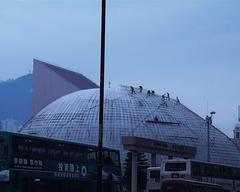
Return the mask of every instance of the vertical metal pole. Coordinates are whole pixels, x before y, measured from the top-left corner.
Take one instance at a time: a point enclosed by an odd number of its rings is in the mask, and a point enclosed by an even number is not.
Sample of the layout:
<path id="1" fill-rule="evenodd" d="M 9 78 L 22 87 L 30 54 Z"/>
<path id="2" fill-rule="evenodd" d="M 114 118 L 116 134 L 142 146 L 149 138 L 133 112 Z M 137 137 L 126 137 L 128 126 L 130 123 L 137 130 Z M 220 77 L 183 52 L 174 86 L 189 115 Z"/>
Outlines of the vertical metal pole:
<path id="1" fill-rule="evenodd" d="M 104 110 L 104 75 L 105 55 L 105 32 L 106 12 L 106 0 L 102 0 L 102 5 L 101 24 L 101 49 L 100 68 L 100 87 L 99 106 L 99 130 L 98 149 L 98 156 L 97 183 L 97 192 L 102 192 L 102 156 L 103 136 L 103 130 Z"/>
<path id="2" fill-rule="evenodd" d="M 238 120 L 240 123 L 240 104 L 238 107 Z"/>
<path id="3" fill-rule="evenodd" d="M 137 152 L 132 152 L 132 164 L 131 179 L 131 192 L 137 192 Z"/>
<path id="4" fill-rule="evenodd" d="M 210 148 L 208 147 L 210 147 L 209 143 L 210 131 L 210 118 L 208 115 L 206 119 L 207 121 L 207 162 L 211 161 L 210 160 Z"/>

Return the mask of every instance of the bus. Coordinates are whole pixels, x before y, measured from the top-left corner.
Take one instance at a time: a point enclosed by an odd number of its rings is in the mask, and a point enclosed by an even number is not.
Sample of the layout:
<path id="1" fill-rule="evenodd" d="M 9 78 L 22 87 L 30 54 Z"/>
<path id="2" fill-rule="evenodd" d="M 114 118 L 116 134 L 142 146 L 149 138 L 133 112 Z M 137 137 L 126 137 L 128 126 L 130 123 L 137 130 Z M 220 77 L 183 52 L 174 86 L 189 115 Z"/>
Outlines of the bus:
<path id="1" fill-rule="evenodd" d="M 207 162 L 203 162 L 189 159 L 173 159 L 171 160 L 166 160 L 162 162 L 161 177 L 161 179 L 166 178 L 182 178 L 195 180 L 205 182 L 213 183 L 218 184 L 224 187 L 225 190 L 231 192 L 240 192 L 240 168 L 227 165 L 220 164 Z"/>
<path id="2" fill-rule="evenodd" d="M 161 183 L 161 192 L 224 192 L 224 188 L 222 186 L 215 184 L 205 182 L 201 182 L 197 181 L 183 179 L 179 178 L 180 179 L 164 179 Z"/>
<path id="3" fill-rule="evenodd" d="M 147 184 L 146 188 L 147 192 L 160 192 L 160 175 L 161 167 L 149 167 L 147 170 Z"/>
<path id="4" fill-rule="evenodd" d="M 7 132 L 0 132 L 0 192 L 37 192 L 41 191 L 48 192 L 73 192 L 77 191 L 86 192 L 95 192 L 97 183 L 97 147 L 95 146 L 64 141 L 44 138 L 33 136 Z M 103 148 L 103 170 L 102 174 L 103 182 L 103 191 L 110 192 L 121 192 L 121 175 L 120 156 L 119 151 L 107 148 Z"/>

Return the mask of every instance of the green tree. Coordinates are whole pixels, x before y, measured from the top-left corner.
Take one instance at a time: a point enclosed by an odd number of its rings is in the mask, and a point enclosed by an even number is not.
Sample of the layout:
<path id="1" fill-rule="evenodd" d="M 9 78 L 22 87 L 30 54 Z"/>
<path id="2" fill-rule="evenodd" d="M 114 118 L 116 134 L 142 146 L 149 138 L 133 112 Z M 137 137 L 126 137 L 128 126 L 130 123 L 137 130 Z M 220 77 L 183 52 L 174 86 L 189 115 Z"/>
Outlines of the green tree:
<path id="1" fill-rule="evenodd" d="M 147 167 L 149 166 L 148 163 L 148 159 L 147 159 L 145 154 L 143 153 L 137 153 L 137 191 L 140 191 L 146 189 L 147 175 Z M 132 153 L 130 152 L 128 152 L 124 164 L 124 179 L 126 188 L 130 191 L 131 189 L 131 169 Z"/>

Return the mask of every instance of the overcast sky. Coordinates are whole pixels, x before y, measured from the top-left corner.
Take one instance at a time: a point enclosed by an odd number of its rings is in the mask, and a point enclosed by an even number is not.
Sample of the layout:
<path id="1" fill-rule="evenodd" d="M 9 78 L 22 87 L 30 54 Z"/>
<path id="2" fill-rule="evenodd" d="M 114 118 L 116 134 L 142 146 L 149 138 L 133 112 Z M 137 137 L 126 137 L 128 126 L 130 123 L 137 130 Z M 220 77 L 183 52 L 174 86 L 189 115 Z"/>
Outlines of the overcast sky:
<path id="1" fill-rule="evenodd" d="M 112 86 L 124 84 L 137 86 L 141 85 L 146 88 L 153 89 L 160 94 L 169 92 L 174 99 L 177 95 L 183 104 L 203 117 L 212 110 L 217 112 L 214 118 L 214 124 L 227 135 L 232 136 L 232 131 L 237 121 L 237 106 L 240 102 L 240 11 L 240 0 L 109 0 L 107 11 L 106 81 L 106 83 L 110 81 Z M 98 83 L 99 79 L 100 9 L 100 0 L 51 1 L 43 0 L 22 1 L 0 0 L 0 79 L 5 80 L 9 78 L 15 78 L 27 73 L 32 69 L 32 59 L 35 58 L 82 73 L 94 81 Z"/>

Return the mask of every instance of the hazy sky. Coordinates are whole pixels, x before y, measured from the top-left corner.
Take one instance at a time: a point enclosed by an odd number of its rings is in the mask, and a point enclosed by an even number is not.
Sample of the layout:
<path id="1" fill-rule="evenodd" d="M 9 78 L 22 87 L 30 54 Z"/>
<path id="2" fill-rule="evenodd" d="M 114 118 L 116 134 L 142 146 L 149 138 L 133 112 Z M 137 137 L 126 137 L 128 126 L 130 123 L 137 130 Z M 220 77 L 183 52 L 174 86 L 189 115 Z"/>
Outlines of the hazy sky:
<path id="1" fill-rule="evenodd" d="M 207 115 L 207 102 L 209 113 L 212 109 L 217 112 L 214 118 L 214 125 L 231 137 L 233 128 L 237 120 L 237 106 L 240 102 L 240 8 L 240 0 L 108 0 L 107 17 L 106 75 L 106 83 L 110 80 L 113 87 L 121 84 L 125 84 L 137 86 L 142 85 L 147 88 L 153 89 L 160 94 L 168 92 L 174 97 L 178 96 L 183 104 L 203 117 Z M 4 80 L 17 77 L 27 73 L 32 67 L 32 59 L 35 58 L 82 73 L 94 81 L 98 82 L 99 74 L 100 0 L 51 1 L 43 0 L 22 1 L 0 0 L 0 79 Z"/>

